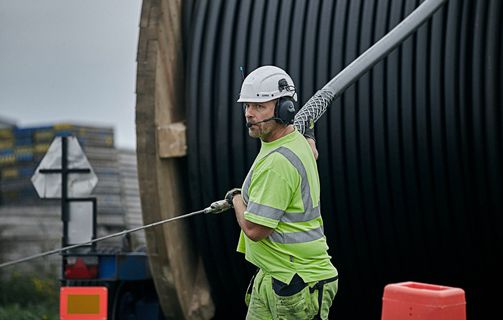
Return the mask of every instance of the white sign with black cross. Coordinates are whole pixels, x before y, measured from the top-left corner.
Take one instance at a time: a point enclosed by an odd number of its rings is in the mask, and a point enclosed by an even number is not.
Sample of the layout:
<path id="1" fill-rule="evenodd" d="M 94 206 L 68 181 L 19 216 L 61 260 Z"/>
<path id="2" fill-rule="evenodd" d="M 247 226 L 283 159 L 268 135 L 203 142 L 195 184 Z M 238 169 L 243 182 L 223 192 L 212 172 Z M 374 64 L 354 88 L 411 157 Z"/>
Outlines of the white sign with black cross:
<path id="1" fill-rule="evenodd" d="M 90 195 L 97 183 L 98 179 L 80 145 L 76 137 L 66 137 L 67 159 L 63 160 L 62 137 L 56 137 L 51 144 L 46 154 L 40 163 L 31 179 L 32 182 L 40 198 L 45 199 L 62 199 L 62 180 L 65 174 L 68 174 L 67 179 L 67 197 L 85 197 Z M 67 165 L 65 169 L 62 169 L 65 161 Z"/>
<path id="2" fill-rule="evenodd" d="M 89 197 L 97 183 L 98 179 L 91 166 L 76 137 L 70 136 L 68 137 L 56 137 L 51 144 L 46 154 L 40 163 L 31 179 L 34 186 L 40 198 L 45 199 L 61 199 L 62 205 L 63 237 L 63 246 L 84 243 L 96 238 L 96 197 Z"/>

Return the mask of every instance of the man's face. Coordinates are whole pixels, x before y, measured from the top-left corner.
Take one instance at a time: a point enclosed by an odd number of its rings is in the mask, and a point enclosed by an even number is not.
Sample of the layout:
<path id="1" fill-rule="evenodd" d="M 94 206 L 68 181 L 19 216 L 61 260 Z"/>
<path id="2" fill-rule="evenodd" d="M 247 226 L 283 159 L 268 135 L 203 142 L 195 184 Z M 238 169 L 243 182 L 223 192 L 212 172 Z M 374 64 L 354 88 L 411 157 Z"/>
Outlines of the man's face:
<path id="1" fill-rule="evenodd" d="M 258 103 L 245 103 L 244 106 L 246 122 L 253 125 L 249 129 L 249 135 L 254 138 L 259 138 L 262 140 L 267 141 L 272 132 L 277 129 L 279 124 L 274 120 L 266 121 L 268 122 L 256 123 L 270 118 L 274 116 L 274 111 L 276 100 L 266 102 Z"/>

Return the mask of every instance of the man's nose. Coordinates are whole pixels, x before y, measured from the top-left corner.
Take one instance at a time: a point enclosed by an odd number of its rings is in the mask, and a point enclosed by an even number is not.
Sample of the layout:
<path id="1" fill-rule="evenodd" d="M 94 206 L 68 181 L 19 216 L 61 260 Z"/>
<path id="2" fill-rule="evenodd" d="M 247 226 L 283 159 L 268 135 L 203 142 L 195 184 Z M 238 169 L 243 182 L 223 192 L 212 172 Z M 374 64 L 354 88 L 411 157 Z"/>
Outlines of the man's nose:
<path id="1" fill-rule="evenodd" d="M 253 114 L 251 110 L 253 108 L 247 107 L 245 109 L 245 116 L 246 118 L 250 118 L 253 117 Z"/>

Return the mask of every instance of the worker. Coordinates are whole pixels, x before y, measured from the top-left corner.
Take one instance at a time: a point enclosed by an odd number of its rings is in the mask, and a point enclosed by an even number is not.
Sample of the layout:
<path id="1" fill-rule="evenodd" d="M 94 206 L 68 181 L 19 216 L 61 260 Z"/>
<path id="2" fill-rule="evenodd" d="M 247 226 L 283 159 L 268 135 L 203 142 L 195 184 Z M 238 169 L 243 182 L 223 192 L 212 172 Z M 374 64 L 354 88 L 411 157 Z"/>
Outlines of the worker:
<path id="1" fill-rule="evenodd" d="M 290 76 L 283 69 L 273 66 L 263 66 L 254 70 L 244 79 L 238 101 L 243 104 L 246 125 L 250 136 L 261 140 L 261 148 L 241 188 L 235 188 L 226 193 L 225 199 L 233 206 L 241 230 L 237 251 L 245 254 L 245 259 L 258 267 L 258 271 L 251 280 L 245 300 L 248 306 L 246 319 L 327 319 L 332 302 L 338 290 L 338 271 L 331 262 L 320 212 L 320 184 L 315 154 L 317 153 L 312 136 L 307 139 L 292 125 L 295 113 L 296 89 Z"/>

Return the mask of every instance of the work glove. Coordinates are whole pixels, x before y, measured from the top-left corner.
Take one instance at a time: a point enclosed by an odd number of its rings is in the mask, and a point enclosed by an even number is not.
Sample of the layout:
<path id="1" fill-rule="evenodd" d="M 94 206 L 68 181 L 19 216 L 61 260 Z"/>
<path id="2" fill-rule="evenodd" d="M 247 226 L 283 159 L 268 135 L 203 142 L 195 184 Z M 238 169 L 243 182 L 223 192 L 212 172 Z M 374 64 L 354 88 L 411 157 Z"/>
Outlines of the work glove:
<path id="1" fill-rule="evenodd" d="M 314 122 L 312 118 L 309 118 L 308 121 L 307 125 L 305 128 L 304 136 L 313 140 L 316 142 L 314 128 Z"/>
<path id="2" fill-rule="evenodd" d="M 216 201 L 212 203 L 209 207 L 205 209 L 205 213 L 209 213 L 216 214 L 224 212 L 234 207 L 233 206 L 232 200 L 235 195 L 240 194 L 241 194 L 241 189 L 237 188 L 232 189 L 226 193 L 225 198 L 222 200 Z"/>
<path id="3" fill-rule="evenodd" d="M 232 201 L 235 195 L 240 194 L 241 194 L 241 189 L 239 188 L 233 188 L 226 193 L 225 198 L 225 199 L 230 206 L 233 207 L 233 203 Z"/>

